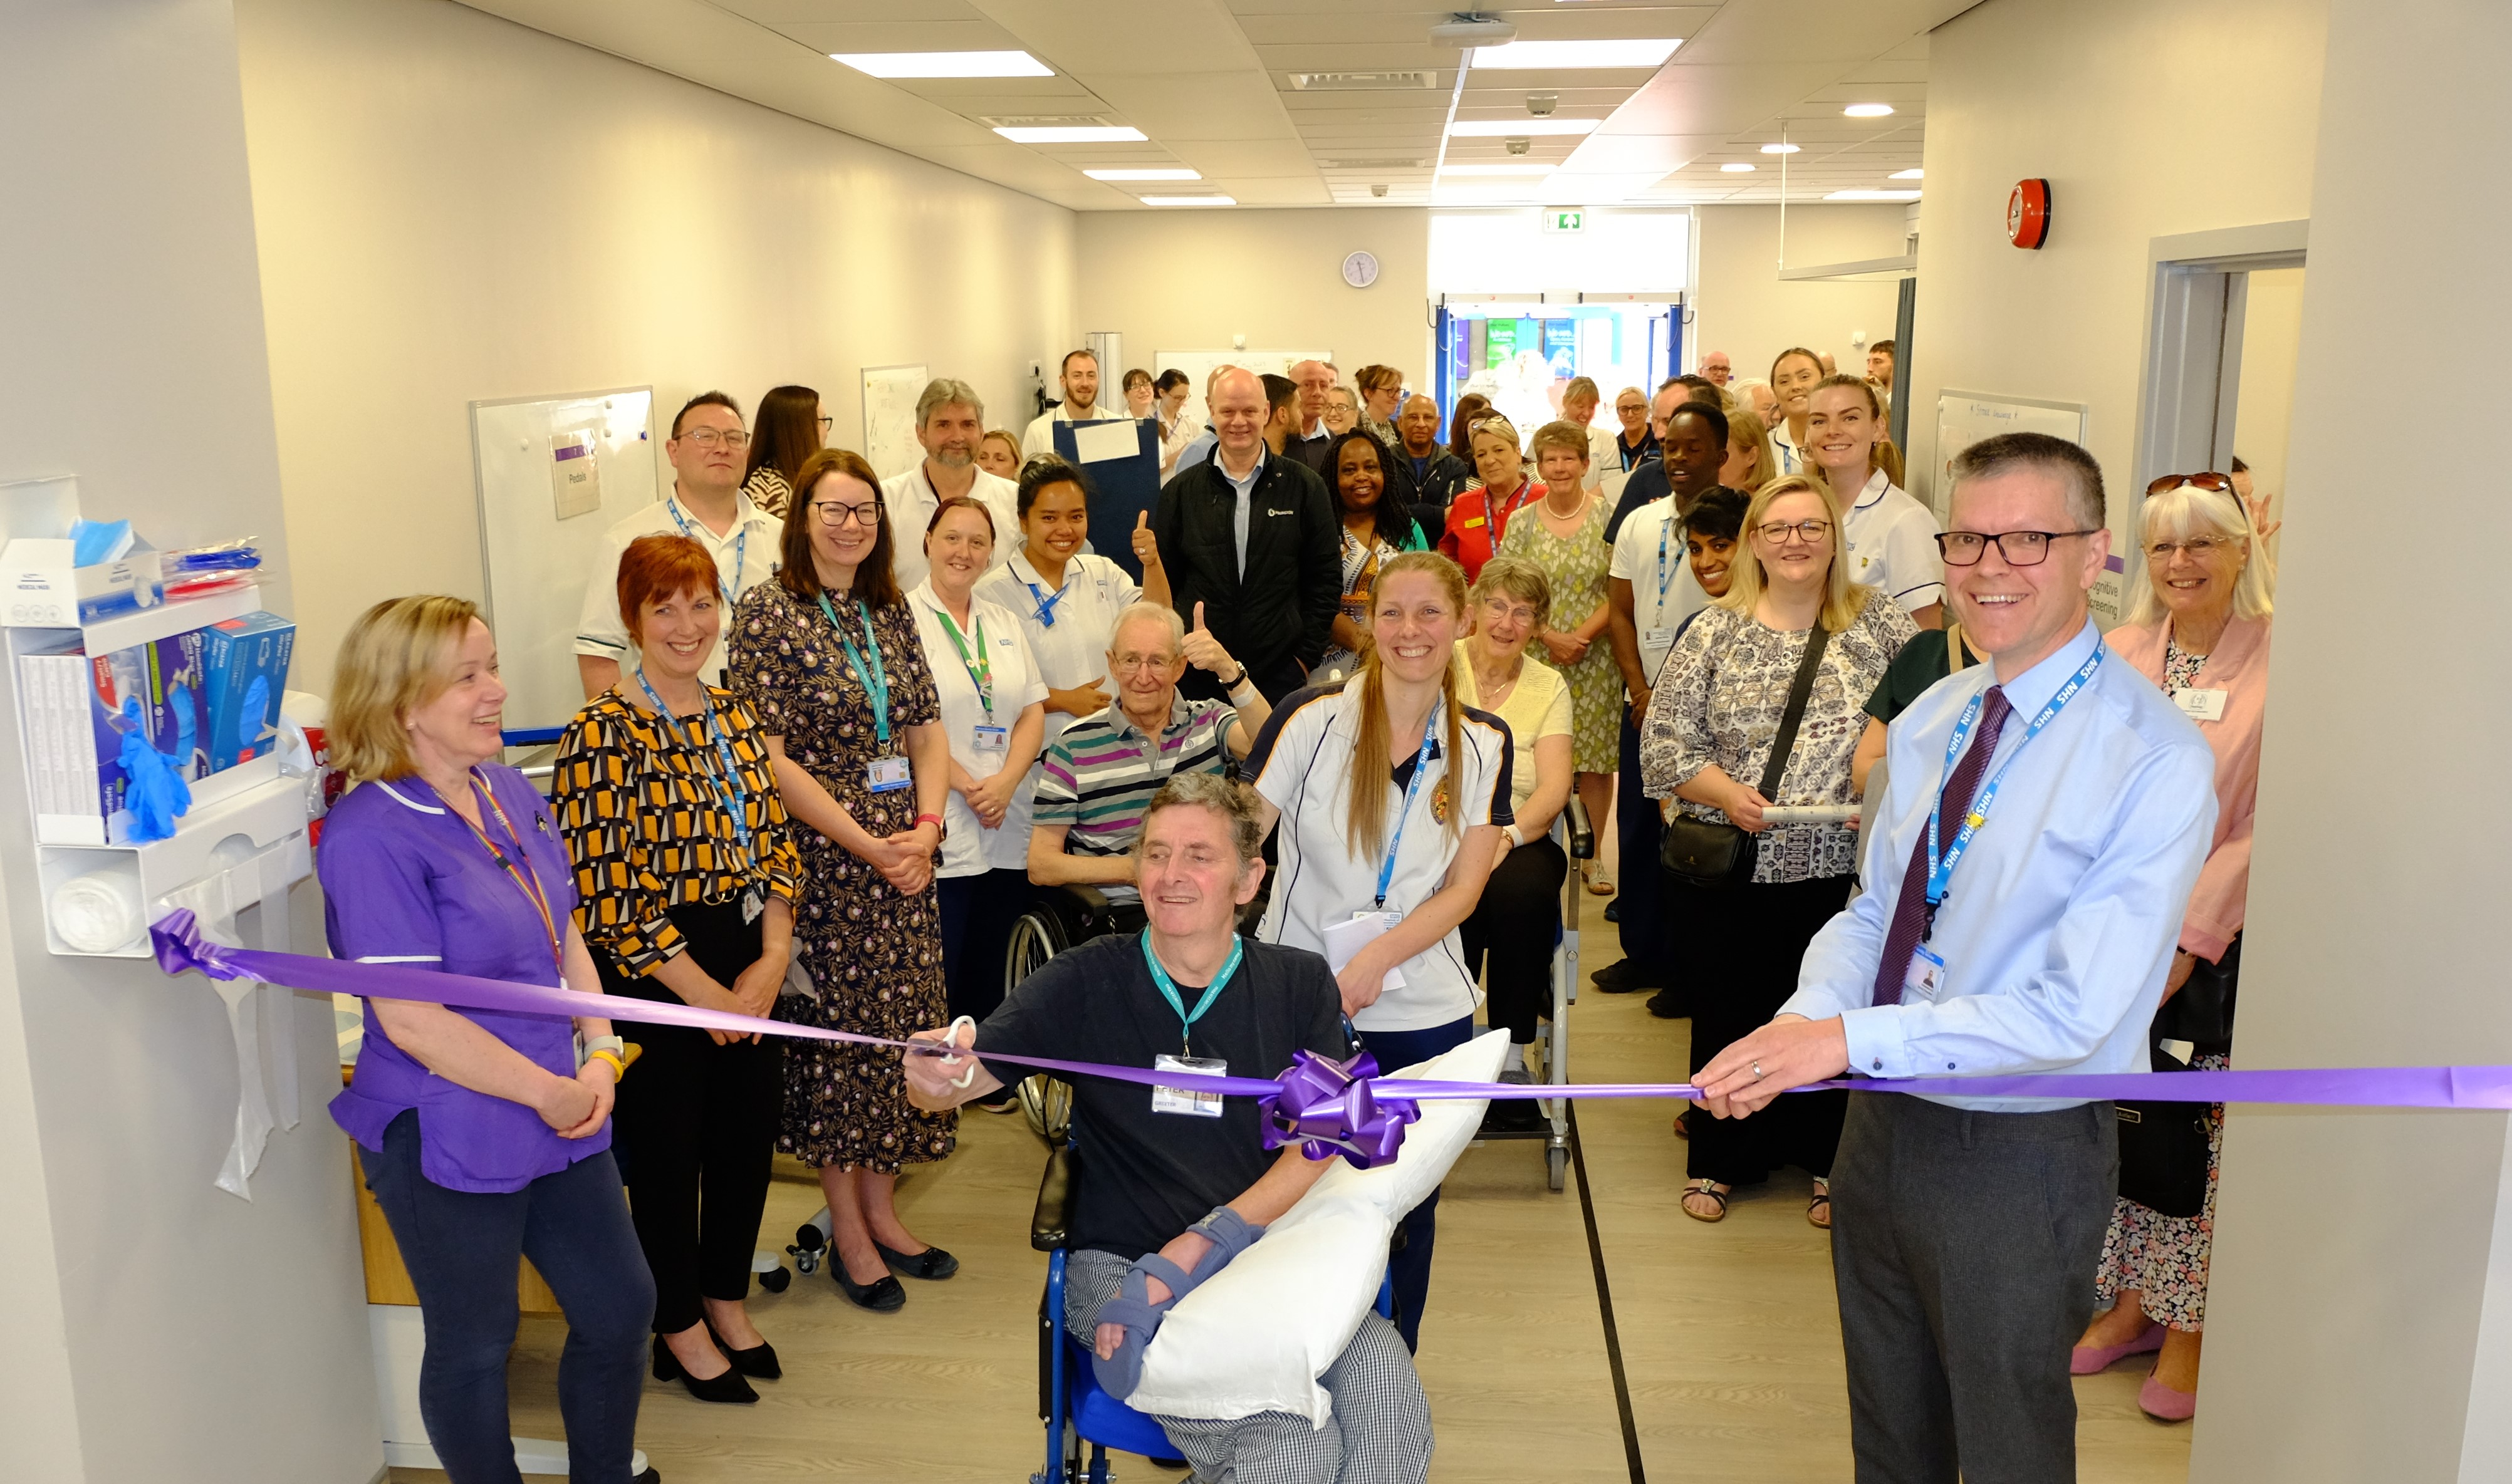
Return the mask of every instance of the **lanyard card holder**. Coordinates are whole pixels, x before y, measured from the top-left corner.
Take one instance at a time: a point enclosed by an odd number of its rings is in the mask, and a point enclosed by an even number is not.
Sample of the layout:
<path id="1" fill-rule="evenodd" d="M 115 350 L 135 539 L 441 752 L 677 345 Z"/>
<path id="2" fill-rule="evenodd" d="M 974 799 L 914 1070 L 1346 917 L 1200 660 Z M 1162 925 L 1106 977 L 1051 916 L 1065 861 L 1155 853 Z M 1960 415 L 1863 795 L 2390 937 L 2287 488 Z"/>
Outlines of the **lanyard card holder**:
<path id="1" fill-rule="evenodd" d="M 1152 1089 L 1152 1109 L 1154 1113 L 1211 1118 L 1222 1117 L 1224 1101 L 1221 1093 L 1197 1091 L 1155 1084 Z M 1228 1075 L 1228 1062 L 1223 1059 L 1159 1054 L 1155 1057 L 1155 1071 L 1220 1076 Z"/>
<path id="2" fill-rule="evenodd" d="M 899 791 L 912 786 L 912 772 L 909 760 L 898 755 L 873 759 L 867 765 L 867 784 L 870 792 L 878 794 Z"/>

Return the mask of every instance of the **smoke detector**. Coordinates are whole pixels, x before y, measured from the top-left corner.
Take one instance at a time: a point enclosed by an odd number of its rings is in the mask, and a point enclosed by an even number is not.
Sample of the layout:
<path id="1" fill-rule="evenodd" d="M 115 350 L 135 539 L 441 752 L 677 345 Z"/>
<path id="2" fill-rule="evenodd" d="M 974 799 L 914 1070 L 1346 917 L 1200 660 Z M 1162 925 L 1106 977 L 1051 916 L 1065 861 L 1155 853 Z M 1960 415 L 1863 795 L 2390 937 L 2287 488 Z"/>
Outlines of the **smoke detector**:
<path id="1" fill-rule="evenodd" d="M 1538 117 L 1549 117 L 1554 113 L 1558 104 L 1557 93 L 1531 93 L 1526 96 L 1526 106 L 1531 115 Z"/>
<path id="2" fill-rule="evenodd" d="M 1433 25 L 1430 33 L 1433 43 L 1463 48 L 1498 47 L 1513 41 L 1517 33 L 1513 24 L 1500 19 L 1475 13 L 1453 13 L 1450 20 Z"/>
<path id="3" fill-rule="evenodd" d="M 1374 198 L 1383 198 L 1388 195 L 1390 187 L 1385 183 L 1373 183 L 1370 188 L 1371 194 Z"/>
<path id="4" fill-rule="evenodd" d="M 1507 153 L 1513 156 L 1522 156 L 1530 153 L 1531 143 L 1529 138 L 1524 137 L 1508 137 L 1503 144 Z"/>

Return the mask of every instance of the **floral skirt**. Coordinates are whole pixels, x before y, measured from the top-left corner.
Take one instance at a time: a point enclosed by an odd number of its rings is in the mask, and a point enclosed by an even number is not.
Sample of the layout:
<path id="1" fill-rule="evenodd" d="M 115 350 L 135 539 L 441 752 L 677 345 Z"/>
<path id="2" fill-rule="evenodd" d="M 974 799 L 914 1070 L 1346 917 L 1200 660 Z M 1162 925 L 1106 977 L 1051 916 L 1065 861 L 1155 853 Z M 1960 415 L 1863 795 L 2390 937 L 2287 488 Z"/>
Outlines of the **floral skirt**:
<path id="1" fill-rule="evenodd" d="M 2170 1217 L 2124 1197 L 2117 1199 L 2097 1275 L 2097 1303 L 2107 1308 L 2124 1289 L 2138 1291 L 2146 1316 L 2175 1330 L 2201 1332 L 2203 1327 L 2224 1115 L 2221 1104 L 2211 1108 L 2206 1195 L 2201 1213 L 2193 1217 Z M 2226 1056 L 2196 1057 L 2191 1070 L 2222 1070 L 2230 1065 Z"/>

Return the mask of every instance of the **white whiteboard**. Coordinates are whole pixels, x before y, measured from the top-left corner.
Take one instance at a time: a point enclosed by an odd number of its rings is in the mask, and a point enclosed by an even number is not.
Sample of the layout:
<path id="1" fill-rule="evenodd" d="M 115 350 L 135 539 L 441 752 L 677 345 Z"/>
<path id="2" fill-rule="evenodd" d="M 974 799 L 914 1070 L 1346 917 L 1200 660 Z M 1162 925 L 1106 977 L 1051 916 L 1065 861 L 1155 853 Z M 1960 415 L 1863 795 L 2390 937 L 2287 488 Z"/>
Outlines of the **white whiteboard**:
<path id="1" fill-rule="evenodd" d="M 1189 397 L 1183 409 L 1205 427 L 1211 423 L 1203 397 L 1205 382 L 1214 367 L 1228 365 L 1264 374 L 1290 375 L 1290 367 L 1304 360 L 1333 361 L 1331 350 L 1222 350 L 1156 351 L 1150 368 L 1155 378 L 1171 369 L 1183 371 L 1189 377 Z"/>
<path id="2" fill-rule="evenodd" d="M 859 450 L 883 480 L 905 472 L 922 460 L 922 449 L 916 438 L 915 407 L 929 379 L 925 365 L 866 368 L 861 371 L 862 408 L 864 425 L 863 444 Z"/>
<path id="3" fill-rule="evenodd" d="M 1935 466 L 1928 495 L 1942 526 L 1948 514 L 1952 461 L 1964 450 L 1986 438 L 2008 433 L 2035 431 L 2085 447 L 2089 433 L 2089 406 L 2085 404 L 1946 390 L 1940 393 Z M 2106 628 L 2120 619 L 2123 543 L 2115 540 L 2109 569 L 2099 579 L 2089 599 L 2093 614 Z"/>
<path id="4" fill-rule="evenodd" d="M 572 646 L 590 569 L 607 529 L 659 498 L 650 387 L 632 387 L 566 396 L 471 403 L 470 407 L 488 619 L 497 638 L 503 679 L 509 690 L 504 722 L 508 730 L 564 725 L 584 704 Z M 562 520 L 552 470 L 564 434 L 578 428 L 592 431 L 600 498 L 599 505 Z"/>

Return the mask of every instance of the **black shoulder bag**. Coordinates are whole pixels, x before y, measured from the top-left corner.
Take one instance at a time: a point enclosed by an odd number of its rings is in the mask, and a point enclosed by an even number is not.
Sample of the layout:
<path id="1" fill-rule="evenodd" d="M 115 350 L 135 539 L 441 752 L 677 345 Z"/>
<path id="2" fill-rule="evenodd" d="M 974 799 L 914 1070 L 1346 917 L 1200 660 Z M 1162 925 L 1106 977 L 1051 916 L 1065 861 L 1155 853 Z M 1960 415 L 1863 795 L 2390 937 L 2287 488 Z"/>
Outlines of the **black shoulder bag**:
<path id="1" fill-rule="evenodd" d="M 1695 887 L 1722 889 L 1750 882 L 1757 861 L 1756 837 L 1730 822 L 1702 820 L 1678 808 L 1663 830 L 1660 860 L 1663 869 Z M 1767 801 L 1774 801 L 1809 700 L 1812 683 L 1827 644 L 1827 632 L 1819 620 L 1811 632 L 1799 666 L 1795 673 L 1758 793 Z"/>

